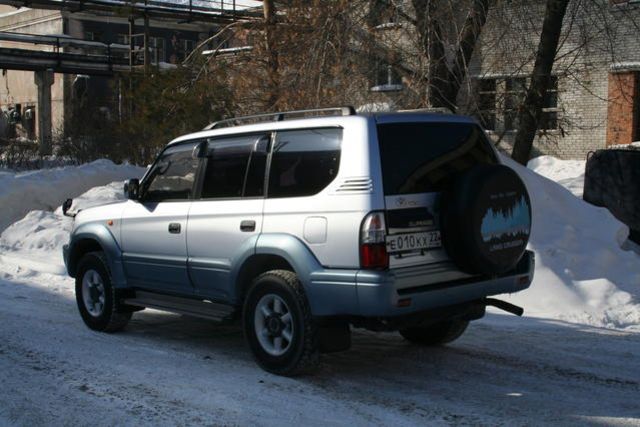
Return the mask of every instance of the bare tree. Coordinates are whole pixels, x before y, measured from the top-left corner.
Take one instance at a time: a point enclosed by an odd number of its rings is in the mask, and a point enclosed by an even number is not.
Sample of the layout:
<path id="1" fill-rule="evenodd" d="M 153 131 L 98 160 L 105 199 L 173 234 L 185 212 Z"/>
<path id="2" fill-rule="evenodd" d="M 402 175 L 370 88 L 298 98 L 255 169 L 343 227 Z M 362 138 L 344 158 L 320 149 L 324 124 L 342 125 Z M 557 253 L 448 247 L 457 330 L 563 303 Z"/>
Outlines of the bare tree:
<path id="1" fill-rule="evenodd" d="M 513 159 L 523 164 L 527 163 L 541 116 L 544 100 L 551 78 L 551 72 L 554 64 L 562 30 L 563 23 L 569 0 L 547 0 L 545 16 L 531 80 L 524 103 L 520 109 L 518 116 L 519 128 L 516 136 L 512 154 Z"/>
<path id="2" fill-rule="evenodd" d="M 415 13 L 415 28 L 421 41 L 422 53 L 428 61 L 428 72 L 423 78 L 427 79 L 428 91 L 428 107 L 444 107 L 453 111 L 457 110 L 457 98 L 462 84 L 467 77 L 469 64 L 482 30 L 486 22 L 490 4 L 488 0 L 473 0 L 467 5 L 459 0 L 453 9 L 449 1 L 421 0 L 412 0 Z M 454 15 L 440 12 L 444 10 L 461 10 L 467 12 L 461 30 L 452 37 L 447 38 L 442 27 L 456 20 Z M 447 44 L 452 45 L 452 55 L 447 55 Z"/>
<path id="3" fill-rule="evenodd" d="M 276 37 L 276 9 L 274 0 L 264 0 L 263 2 L 265 43 L 267 59 L 267 65 L 269 84 L 270 88 L 268 96 L 267 104 L 270 108 L 274 108 L 277 103 L 279 88 L 279 80 L 278 69 L 279 67 L 278 54 L 275 37 Z"/>

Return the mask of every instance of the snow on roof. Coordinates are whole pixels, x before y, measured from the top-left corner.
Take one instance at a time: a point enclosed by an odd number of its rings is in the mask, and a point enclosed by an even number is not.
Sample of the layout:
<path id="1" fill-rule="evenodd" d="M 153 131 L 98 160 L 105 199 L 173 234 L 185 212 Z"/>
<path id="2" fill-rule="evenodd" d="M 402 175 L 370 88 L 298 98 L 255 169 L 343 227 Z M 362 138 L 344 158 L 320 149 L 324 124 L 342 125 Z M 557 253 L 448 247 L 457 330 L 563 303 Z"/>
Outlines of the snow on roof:
<path id="1" fill-rule="evenodd" d="M 626 61 L 622 62 L 617 62 L 610 65 L 610 70 L 613 71 L 639 71 L 640 69 L 640 61 Z"/>
<path id="2" fill-rule="evenodd" d="M 241 47 L 236 47 L 220 49 L 208 50 L 204 50 L 201 55 L 219 55 L 239 53 L 241 52 L 253 50 L 253 46 L 239 46 Z"/>

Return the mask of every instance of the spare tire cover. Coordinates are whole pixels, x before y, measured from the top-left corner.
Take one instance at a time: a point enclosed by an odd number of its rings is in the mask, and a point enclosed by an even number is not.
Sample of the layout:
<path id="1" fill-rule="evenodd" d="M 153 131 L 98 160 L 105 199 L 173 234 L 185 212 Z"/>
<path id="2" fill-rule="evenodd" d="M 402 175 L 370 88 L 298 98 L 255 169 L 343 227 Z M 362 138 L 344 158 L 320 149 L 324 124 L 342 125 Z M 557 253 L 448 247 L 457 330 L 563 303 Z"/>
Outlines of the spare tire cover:
<path id="1" fill-rule="evenodd" d="M 449 256 L 462 271 L 473 274 L 499 274 L 514 268 L 525 252 L 531 229 L 531 203 L 526 187 L 515 171 L 504 165 L 483 165 L 476 166 L 455 178 L 448 189 L 442 192 L 440 221 L 443 244 Z"/>

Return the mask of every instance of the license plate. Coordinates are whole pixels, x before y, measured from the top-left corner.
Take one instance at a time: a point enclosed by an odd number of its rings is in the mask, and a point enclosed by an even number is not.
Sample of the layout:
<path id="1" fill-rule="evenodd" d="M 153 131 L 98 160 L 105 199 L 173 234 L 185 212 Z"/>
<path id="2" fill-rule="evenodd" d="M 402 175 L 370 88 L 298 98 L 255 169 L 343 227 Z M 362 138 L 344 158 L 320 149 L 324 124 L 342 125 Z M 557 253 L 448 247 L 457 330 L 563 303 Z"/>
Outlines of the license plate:
<path id="1" fill-rule="evenodd" d="M 386 236 L 386 248 L 388 253 L 393 253 L 411 251 L 442 247 L 440 231 L 436 230 L 435 231 L 390 235 Z"/>

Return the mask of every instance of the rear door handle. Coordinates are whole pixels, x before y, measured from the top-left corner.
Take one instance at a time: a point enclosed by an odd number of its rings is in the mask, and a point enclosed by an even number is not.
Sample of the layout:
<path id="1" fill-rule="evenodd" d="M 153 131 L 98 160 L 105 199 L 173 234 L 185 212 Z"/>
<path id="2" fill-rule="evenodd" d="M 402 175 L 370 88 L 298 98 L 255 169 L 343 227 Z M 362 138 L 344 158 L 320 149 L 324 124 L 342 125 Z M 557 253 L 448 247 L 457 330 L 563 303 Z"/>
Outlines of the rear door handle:
<path id="1" fill-rule="evenodd" d="M 244 232 L 250 232 L 255 231 L 256 226 L 256 222 L 252 220 L 243 220 L 240 225 L 240 230 Z"/>
<path id="2" fill-rule="evenodd" d="M 181 231 L 181 224 L 179 223 L 169 223 L 168 228 L 169 233 L 174 234 L 179 234 Z"/>

